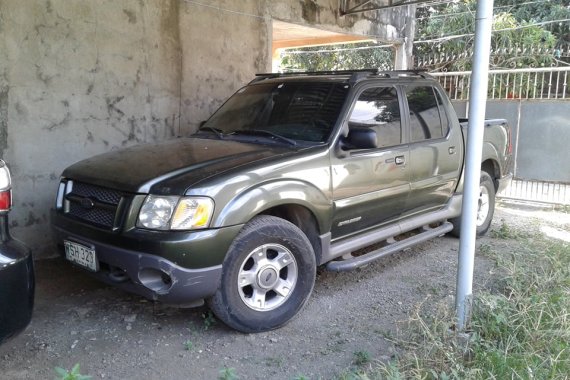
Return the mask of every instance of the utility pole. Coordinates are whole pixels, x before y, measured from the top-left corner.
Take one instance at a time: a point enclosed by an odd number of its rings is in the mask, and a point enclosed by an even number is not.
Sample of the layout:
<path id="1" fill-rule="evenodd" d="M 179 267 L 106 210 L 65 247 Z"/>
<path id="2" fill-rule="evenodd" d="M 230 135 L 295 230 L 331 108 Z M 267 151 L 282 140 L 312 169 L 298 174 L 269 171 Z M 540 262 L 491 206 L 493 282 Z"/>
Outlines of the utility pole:
<path id="1" fill-rule="evenodd" d="M 461 222 L 461 233 L 458 266 L 456 300 L 458 331 L 464 331 L 470 321 L 472 304 L 472 288 L 474 264 L 476 231 L 476 218 L 480 193 L 480 177 L 485 115 L 487 97 L 489 62 L 493 16 L 493 0 L 478 0 L 477 5 L 476 18 L 475 41 L 471 87 L 469 99 L 469 118 L 466 153 L 466 160 Z"/>

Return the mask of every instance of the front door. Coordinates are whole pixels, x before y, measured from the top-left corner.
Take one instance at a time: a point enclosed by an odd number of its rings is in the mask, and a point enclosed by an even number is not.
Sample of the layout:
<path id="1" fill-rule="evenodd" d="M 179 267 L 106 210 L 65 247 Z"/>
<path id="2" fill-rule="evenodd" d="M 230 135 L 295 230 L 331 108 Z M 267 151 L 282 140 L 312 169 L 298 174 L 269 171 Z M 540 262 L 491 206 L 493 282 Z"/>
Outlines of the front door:
<path id="1" fill-rule="evenodd" d="M 362 89 L 351 109 L 348 124 L 349 130 L 368 128 L 376 132 L 377 138 L 377 147 L 370 149 L 354 149 L 346 148 L 343 155 L 335 155 L 331 156 L 334 205 L 333 225 L 331 230 L 333 239 L 349 235 L 354 232 L 383 224 L 395 219 L 400 215 L 404 206 L 410 189 L 409 178 L 409 146 L 403 143 L 402 124 L 400 111 L 402 103 L 395 86 L 370 86 Z"/>

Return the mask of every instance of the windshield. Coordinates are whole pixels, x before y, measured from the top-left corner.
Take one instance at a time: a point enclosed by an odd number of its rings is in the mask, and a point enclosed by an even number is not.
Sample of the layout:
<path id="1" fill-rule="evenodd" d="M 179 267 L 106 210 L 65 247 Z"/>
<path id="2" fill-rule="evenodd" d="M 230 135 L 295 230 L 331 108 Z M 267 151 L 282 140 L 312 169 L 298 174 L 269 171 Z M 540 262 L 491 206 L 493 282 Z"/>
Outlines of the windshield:
<path id="1" fill-rule="evenodd" d="M 343 83 L 295 82 L 275 82 L 248 86 L 241 89 L 228 100 L 200 129 L 206 131 L 215 131 L 225 136 L 254 135 L 270 137 L 279 136 L 281 142 L 289 140 L 317 143 L 326 142 L 330 135 L 338 117 L 349 89 L 348 85 Z"/>

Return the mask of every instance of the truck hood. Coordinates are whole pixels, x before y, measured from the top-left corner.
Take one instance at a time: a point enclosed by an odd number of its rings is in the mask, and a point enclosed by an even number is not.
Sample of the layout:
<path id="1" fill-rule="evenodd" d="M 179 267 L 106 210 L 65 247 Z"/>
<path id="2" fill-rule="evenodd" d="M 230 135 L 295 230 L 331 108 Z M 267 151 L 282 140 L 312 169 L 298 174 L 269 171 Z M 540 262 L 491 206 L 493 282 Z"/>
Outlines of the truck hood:
<path id="1" fill-rule="evenodd" d="M 151 193 L 166 195 L 182 195 L 187 188 L 204 179 L 245 164 L 251 163 L 271 157 L 281 156 L 296 151 L 288 147 L 251 144 L 241 142 L 192 138 L 180 138 L 156 144 L 147 144 L 105 153 L 79 162 L 64 170 L 63 176 L 75 180 L 123 191 L 138 193 Z M 180 188 L 173 183 L 179 183 L 182 176 L 184 180 L 185 188 Z M 173 187 L 168 184 L 172 181 Z"/>

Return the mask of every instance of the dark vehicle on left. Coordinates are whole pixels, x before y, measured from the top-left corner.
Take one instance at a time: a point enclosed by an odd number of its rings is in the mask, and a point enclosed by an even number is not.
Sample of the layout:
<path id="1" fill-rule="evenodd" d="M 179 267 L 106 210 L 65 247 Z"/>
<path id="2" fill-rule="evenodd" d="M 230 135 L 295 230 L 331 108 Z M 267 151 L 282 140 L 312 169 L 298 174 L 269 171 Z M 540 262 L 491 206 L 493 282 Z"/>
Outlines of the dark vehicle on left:
<path id="1" fill-rule="evenodd" d="M 33 308 L 35 287 L 35 281 L 32 257 L 30 249 L 20 242 L 12 238 L 9 232 L 8 216 L 12 203 L 11 180 L 10 173 L 4 161 L 0 159 L 0 343 L 22 331 L 30 322 Z"/>

